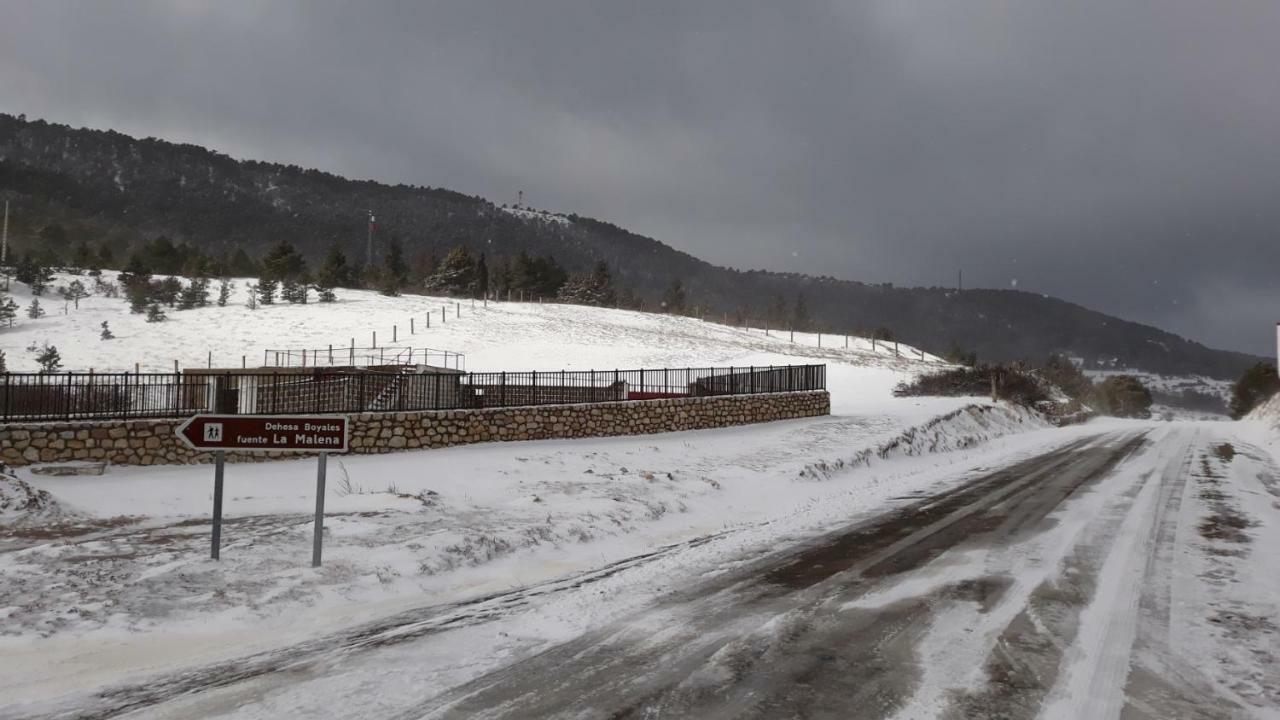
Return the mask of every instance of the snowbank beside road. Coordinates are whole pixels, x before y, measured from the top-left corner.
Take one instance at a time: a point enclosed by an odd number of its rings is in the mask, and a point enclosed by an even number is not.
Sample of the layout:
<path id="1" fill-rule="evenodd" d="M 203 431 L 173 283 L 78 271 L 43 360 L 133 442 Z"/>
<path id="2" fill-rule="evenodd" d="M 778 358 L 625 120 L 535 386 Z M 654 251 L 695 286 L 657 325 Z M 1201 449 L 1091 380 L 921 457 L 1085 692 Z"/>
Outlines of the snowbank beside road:
<path id="1" fill-rule="evenodd" d="M 850 457 L 832 461 L 821 461 L 808 465 L 800 471 L 800 478 L 827 479 L 840 470 L 858 467 L 869 467 L 874 458 L 882 460 L 969 449 L 1005 435 L 1055 427 L 1046 417 L 1035 411 L 1021 406 L 988 404 L 973 404 L 935 418 L 924 424 L 907 429 L 897 436 L 874 447 L 865 448 Z"/>
<path id="2" fill-rule="evenodd" d="M 0 464 L 0 527 L 42 524 L 64 520 L 75 515 L 58 501 L 46 490 L 36 488 L 12 474 L 4 465 Z"/>
<path id="3" fill-rule="evenodd" d="M 1280 393 L 1277 393 L 1249 413 L 1245 420 L 1258 421 L 1280 428 Z"/>

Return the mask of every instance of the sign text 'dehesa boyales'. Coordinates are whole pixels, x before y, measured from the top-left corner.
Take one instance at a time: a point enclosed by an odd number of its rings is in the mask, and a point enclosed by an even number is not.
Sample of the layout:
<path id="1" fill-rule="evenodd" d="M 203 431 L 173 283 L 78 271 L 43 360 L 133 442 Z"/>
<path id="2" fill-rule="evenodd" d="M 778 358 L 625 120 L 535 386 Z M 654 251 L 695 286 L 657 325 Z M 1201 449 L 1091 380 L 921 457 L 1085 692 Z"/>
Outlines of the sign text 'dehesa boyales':
<path id="1" fill-rule="evenodd" d="M 200 415 L 192 418 L 178 428 L 178 435 L 191 447 L 198 450 L 233 450 L 310 451 L 343 452 L 347 451 L 347 418 L 340 416 L 290 417 L 266 416 Z"/>

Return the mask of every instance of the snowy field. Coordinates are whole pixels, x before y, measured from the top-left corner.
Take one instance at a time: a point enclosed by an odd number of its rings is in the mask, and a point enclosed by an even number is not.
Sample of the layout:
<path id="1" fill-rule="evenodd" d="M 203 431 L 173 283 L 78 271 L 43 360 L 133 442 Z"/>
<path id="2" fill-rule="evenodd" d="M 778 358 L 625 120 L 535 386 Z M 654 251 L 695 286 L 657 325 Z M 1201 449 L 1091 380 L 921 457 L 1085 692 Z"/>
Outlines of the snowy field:
<path id="1" fill-rule="evenodd" d="M 56 687 L 72 678 L 82 684 L 169 664 L 177 647 L 184 663 L 244 652 L 411 608 L 525 586 L 669 545 L 764 523 L 830 503 L 876 502 L 886 494 L 878 479 L 852 482 L 840 467 L 869 464 L 865 450 L 973 400 L 892 398 L 892 386 L 940 362 L 909 359 L 862 341 L 802 335 L 786 339 L 690 318 L 554 304 L 464 302 L 461 311 L 446 299 L 341 291 L 338 303 L 245 307 L 239 295 L 226 306 L 170 313 L 168 322 L 148 324 L 120 299 L 92 297 L 64 314 L 50 301 L 48 318 L 22 321 L 0 335 L 12 369 L 35 369 L 27 347 L 56 343 L 69 369 L 162 371 L 205 363 L 212 349 L 215 367 L 260 359 L 263 349 L 366 345 L 373 331 L 388 345 L 395 324 L 400 345 L 465 352 L 468 370 L 567 369 L 828 362 L 833 416 L 731 429 L 626 438 L 482 445 L 425 452 L 343 458 L 331 464 L 326 527 L 326 563 L 317 571 L 308 567 L 314 460 L 230 466 L 227 475 L 223 561 L 207 560 L 212 472 L 206 467 L 109 468 L 104 476 L 55 478 L 20 473 L 33 487 L 50 492 L 68 525 L 54 532 L 19 521 L 3 533 L 0 648 Z M 1041 425 L 1034 418 L 1000 411 L 956 418 L 926 444 L 967 443 Z M 0 692 L 40 693 L 49 689 L 25 672 L 0 677 Z M 891 455 L 923 449 L 923 437 L 912 437 Z M 102 321 L 109 321 L 115 340 L 97 338 Z M 20 285 L 12 294 L 26 305 Z M 418 333 L 408 337 L 409 317 Z"/>
<path id="2" fill-rule="evenodd" d="M 1008 717 L 1197 717 L 1186 712 L 1221 705 L 1204 717 L 1278 717 L 1275 554 L 1261 551 L 1280 541 L 1280 479 L 1272 449 L 1280 444 L 1280 399 L 1241 423 L 1100 421 L 1052 429 L 1039 416 L 973 398 L 893 398 L 892 387 L 918 373 L 942 367 L 852 339 L 798 335 L 795 341 L 694 319 L 539 303 L 465 304 L 439 321 L 446 300 L 344 291 L 336 304 L 171 311 L 169 322 L 148 325 L 123 300 L 82 300 L 80 310 L 22 322 L 0 334 L 12 368 L 31 369 L 27 346 L 56 342 L 69 368 L 168 370 L 260 360 L 262 350 L 389 342 L 392 326 L 407 334 L 409 316 L 419 332 L 397 344 L 465 352 L 468 370 L 538 370 L 827 362 L 833 411 L 828 417 L 705 431 L 575 441 L 512 442 L 332 460 L 323 567 L 309 567 L 315 460 L 228 465 L 221 562 L 208 560 L 211 470 L 208 466 L 109 467 L 102 477 L 48 477 L 23 469 L 0 496 L 0 717 L 471 717 L 470 697 L 497 717 L 532 717 L 556 693 L 519 695 L 522 684 L 564 679 L 560 716 L 594 716 L 602 709 L 575 706 L 593 693 L 593 667 L 640 667 L 648 648 L 663 651 L 647 680 L 692 677 L 709 688 L 764 673 L 748 685 L 752 694 L 834 645 L 860 653 L 862 637 L 876 659 L 853 675 L 893 703 L 858 703 L 856 717 L 932 717 L 968 707 L 1022 708 Z M 805 593 L 758 598 L 759 568 L 862 522 L 901 539 L 872 557 L 901 564 L 882 584 L 863 586 L 818 562 L 804 571 L 830 577 L 821 603 Z M 644 689 L 630 674 L 600 677 L 599 688 L 610 688 L 607 703 Z M 912 661 L 888 675 L 865 674 L 896 653 Z M 1005 659 L 1038 669 L 1036 683 L 999 665 Z M 836 633 L 816 650 L 805 649 L 807 633 Z M 3 509 L 39 495 L 39 513 Z M 863 616 L 873 618 L 856 633 L 840 624 Z M 118 337 L 102 342 L 97 334 L 106 319 Z M 678 681 L 671 697 L 696 702 Z M 874 628 L 912 628 L 882 639 Z"/>
<path id="3" fill-rule="evenodd" d="M 180 367 L 234 367 L 263 365 L 264 350 L 336 348 L 372 347 L 375 332 L 378 346 L 428 348 L 464 353 L 468 371 L 578 370 L 830 362 L 908 372 L 919 367 L 917 352 L 904 344 L 898 349 L 904 358 L 895 358 L 892 346 L 852 338 L 846 352 L 844 336 L 823 336 L 821 349 L 817 334 L 796 333 L 794 344 L 774 331 L 767 337 L 763 329 L 744 330 L 694 318 L 549 303 L 485 303 L 412 295 L 391 298 L 369 291 L 338 290 L 338 303 L 278 304 L 250 309 L 245 305 L 247 280 L 238 278 L 228 306 L 168 312 L 168 321 L 148 324 L 143 314 L 130 314 L 124 298 L 91 297 L 81 300 L 79 309 L 66 308 L 53 289 L 76 278 L 60 273 L 41 301 L 48 315 L 35 321 L 24 314 L 31 299 L 26 286 L 14 282 L 10 294 L 22 308 L 12 329 L 0 330 L 0 348 L 6 352 L 11 372 L 39 370 L 33 350 L 47 343 L 58 346 L 65 370 L 132 371 L 137 364 L 143 372 L 172 372 L 176 360 Z M 101 322 L 107 321 L 116 339 L 100 340 Z M 93 278 L 79 277 L 89 287 Z"/>

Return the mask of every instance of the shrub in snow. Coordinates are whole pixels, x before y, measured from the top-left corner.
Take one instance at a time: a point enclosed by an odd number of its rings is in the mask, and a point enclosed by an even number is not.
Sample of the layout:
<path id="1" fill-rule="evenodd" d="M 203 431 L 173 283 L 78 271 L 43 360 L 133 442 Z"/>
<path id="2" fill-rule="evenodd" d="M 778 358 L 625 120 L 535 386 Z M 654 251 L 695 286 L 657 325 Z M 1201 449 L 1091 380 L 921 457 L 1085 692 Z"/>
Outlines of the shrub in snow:
<path id="1" fill-rule="evenodd" d="M 1095 399 L 1100 411 L 1117 417 L 1150 418 L 1151 414 L 1152 396 L 1143 383 L 1135 377 L 1128 375 L 1116 375 L 1107 378 L 1096 386 Z"/>
<path id="2" fill-rule="evenodd" d="M 219 307 L 225 307 L 229 299 L 231 291 L 234 287 L 234 283 L 225 278 L 220 280 L 217 303 Z"/>
<path id="3" fill-rule="evenodd" d="M 11 328 L 18 313 L 19 305 L 11 298 L 5 297 L 0 299 L 0 323 Z"/>
<path id="4" fill-rule="evenodd" d="M 42 317 L 46 314 L 39 302 L 39 298 L 33 298 L 31 303 L 28 307 L 27 312 L 27 316 L 32 319 L 38 319 Z"/>
<path id="5" fill-rule="evenodd" d="M 147 314 L 146 321 L 150 323 L 161 322 L 167 319 L 167 316 L 161 306 L 156 302 L 152 302 L 147 308 Z"/>
<path id="6" fill-rule="evenodd" d="M 1259 362 L 1245 372 L 1233 387 L 1230 409 L 1232 416 L 1238 419 L 1248 414 L 1280 391 L 1280 377 L 1275 366 L 1264 362 Z"/>
<path id="7" fill-rule="evenodd" d="M 65 299 L 74 303 L 75 308 L 78 309 L 79 300 L 91 296 L 81 280 L 74 280 L 68 285 L 59 289 L 60 295 Z"/>
<path id="8" fill-rule="evenodd" d="M 41 373 L 53 373 L 58 372 L 61 368 L 61 358 L 56 346 L 46 344 L 36 358 L 37 363 L 41 366 Z"/>

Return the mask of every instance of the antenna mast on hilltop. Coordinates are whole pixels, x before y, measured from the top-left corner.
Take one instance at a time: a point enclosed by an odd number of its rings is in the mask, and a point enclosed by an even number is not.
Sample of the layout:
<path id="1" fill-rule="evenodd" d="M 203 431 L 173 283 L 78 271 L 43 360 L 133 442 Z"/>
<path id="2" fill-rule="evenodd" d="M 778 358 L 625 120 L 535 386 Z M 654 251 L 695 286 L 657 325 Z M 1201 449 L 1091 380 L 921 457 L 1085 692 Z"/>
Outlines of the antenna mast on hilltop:
<path id="1" fill-rule="evenodd" d="M 366 248 L 366 267 L 371 267 L 373 263 L 373 259 L 372 242 L 373 234 L 376 228 L 376 219 L 372 210 L 368 210 L 368 224 Z"/>
<path id="2" fill-rule="evenodd" d="M 5 200 L 5 205 L 3 223 L 3 230 L 0 236 L 0 266 L 5 266 L 7 263 L 7 236 L 9 220 L 9 201 Z"/>
<path id="3" fill-rule="evenodd" d="M 523 190 L 518 190 L 518 197 L 517 206 L 518 208 L 523 206 Z"/>

